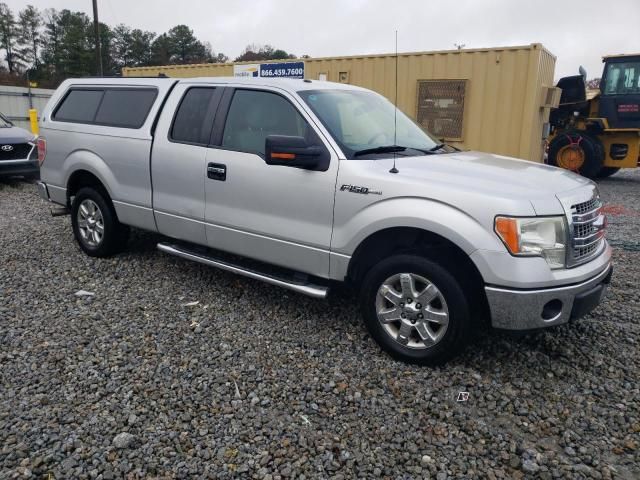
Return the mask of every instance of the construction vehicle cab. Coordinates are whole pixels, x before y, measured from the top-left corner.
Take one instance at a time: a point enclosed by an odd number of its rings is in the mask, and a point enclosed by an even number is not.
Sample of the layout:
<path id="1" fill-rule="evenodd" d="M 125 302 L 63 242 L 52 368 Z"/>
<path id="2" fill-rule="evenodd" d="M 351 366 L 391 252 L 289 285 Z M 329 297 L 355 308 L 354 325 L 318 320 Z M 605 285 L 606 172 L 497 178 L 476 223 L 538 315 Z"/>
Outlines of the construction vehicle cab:
<path id="1" fill-rule="evenodd" d="M 622 168 L 636 168 L 640 160 L 640 54 L 607 56 L 603 58 L 604 69 L 598 90 L 586 90 L 586 73 L 581 69 L 581 75 L 565 77 L 559 80 L 557 87 L 562 89 L 559 107 L 550 113 L 550 139 L 547 163 L 574 171 L 590 178 L 608 177 Z"/>

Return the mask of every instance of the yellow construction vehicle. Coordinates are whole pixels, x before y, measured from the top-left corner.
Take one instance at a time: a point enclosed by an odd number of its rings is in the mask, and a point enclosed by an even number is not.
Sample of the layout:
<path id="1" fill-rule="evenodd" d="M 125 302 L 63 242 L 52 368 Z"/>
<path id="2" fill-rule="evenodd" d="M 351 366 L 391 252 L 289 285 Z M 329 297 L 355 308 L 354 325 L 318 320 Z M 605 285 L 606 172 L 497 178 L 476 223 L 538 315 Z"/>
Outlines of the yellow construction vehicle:
<path id="1" fill-rule="evenodd" d="M 598 90 L 586 92 L 586 73 L 580 67 L 580 75 L 565 77 L 559 80 L 557 87 L 562 89 L 559 107 L 550 112 L 550 133 L 547 160 L 549 164 L 568 169 L 590 178 L 600 178 L 610 176 L 622 168 L 636 168 L 640 161 L 640 54 L 633 55 L 615 55 L 603 57 L 604 69 Z"/>

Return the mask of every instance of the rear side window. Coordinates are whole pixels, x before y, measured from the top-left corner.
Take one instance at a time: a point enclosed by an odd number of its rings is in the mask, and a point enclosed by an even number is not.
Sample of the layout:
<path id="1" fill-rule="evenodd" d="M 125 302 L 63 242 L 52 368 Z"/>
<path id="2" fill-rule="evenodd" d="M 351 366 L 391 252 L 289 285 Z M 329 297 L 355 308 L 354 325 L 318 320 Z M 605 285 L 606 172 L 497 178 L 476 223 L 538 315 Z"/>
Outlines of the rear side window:
<path id="1" fill-rule="evenodd" d="M 209 88 L 195 87 L 189 89 L 182 99 L 175 116 L 170 136 L 171 140 L 182 143 L 204 145 L 208 145 L 214 118 L 214 100 L 215 88 Z"/>
<path id="2" fill-rule="evenodd" d="M 86 90 L 71 90 L 66 96 L 56 111 L 53 120 L 62 121 L 84 123 L 92 123 L 104 93 L 104 90 Z"/>
<path id="3" fill-rule="evenodd" d="M 143 125 L 155 100 L 157 93 L 157 89 L 129 88 L 105 88 L 101 89 L 71 89 L 53 115 L 54 120 L 59 121 L 138 129 Z"/>
<path id="4" fill-rule="evenodd" d="M 139 89 L 133 90 L 115 89 L 105 91 L 103 99 L 95 118 L 95 123 L 105 125 L 109 125 L 127 128 L 140 128 L 144 123 L 157 95 L 157 91 L 151 89 L 145 90 Z"/>

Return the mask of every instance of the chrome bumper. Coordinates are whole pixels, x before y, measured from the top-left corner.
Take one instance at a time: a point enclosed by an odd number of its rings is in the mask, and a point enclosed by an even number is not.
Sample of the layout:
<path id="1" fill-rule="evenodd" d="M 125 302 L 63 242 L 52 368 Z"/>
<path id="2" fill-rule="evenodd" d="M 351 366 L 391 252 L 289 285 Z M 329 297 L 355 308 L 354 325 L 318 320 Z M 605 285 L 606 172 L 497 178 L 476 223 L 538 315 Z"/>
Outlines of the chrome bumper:
<path id="1" fill-rule="evenodd" d="M 604 297 L 612 274 L 612 267 L 610 262 L 600 273 L 588 280 L 577 284 L 552 288 L 529 290 L 516 290 L 489 286 L 485 287 L 486 294 L 491 314 L 492 326 L 499 329 L 518 330 L 526 330 L 542 328 L 565 323 L 572 318 L 577 318 L 588 313 L 600 303 Z"/>
<path id="2" fill-rule="evenodd" d="M 40 181 L 39 180 L 36 184 L 39 195 L 45 200 L 50 201 L 50 198 L 47 186 L 46 184 Z"/>

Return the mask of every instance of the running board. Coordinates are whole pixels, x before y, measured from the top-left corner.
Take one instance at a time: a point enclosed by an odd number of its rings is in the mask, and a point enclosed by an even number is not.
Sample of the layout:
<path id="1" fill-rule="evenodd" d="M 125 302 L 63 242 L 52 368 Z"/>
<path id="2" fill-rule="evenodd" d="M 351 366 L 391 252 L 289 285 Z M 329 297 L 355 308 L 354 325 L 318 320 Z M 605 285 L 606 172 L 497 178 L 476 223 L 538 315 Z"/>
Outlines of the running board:
<path id="1" fill-rule="evenodd" d="M 316 298 L 325 299 L 329 291 L 328 287 L 309 283 L 301 283 L 258 271 L 254 269 L 249 268 L 197 252 L 188 250 L 182 247 L 165 243 L 158 243 L 157 247 L 160 251 L 189 260 L 215 267 L 237 274 L 278 286 Z"/>

